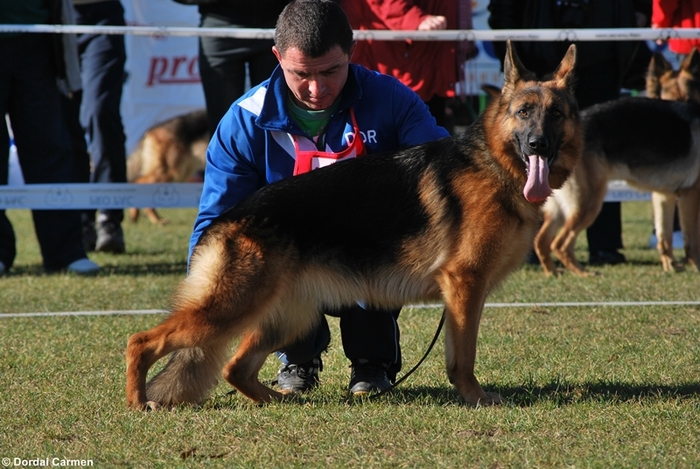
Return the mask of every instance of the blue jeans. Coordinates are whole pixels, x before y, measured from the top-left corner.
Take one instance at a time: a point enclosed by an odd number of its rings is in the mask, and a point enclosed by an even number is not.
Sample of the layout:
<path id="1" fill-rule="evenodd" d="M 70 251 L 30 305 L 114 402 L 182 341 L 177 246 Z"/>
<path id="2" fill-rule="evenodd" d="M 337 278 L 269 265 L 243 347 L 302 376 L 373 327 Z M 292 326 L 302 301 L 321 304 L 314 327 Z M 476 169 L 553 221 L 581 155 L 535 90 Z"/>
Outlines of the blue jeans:
<path id="1" fill-rule="evenodd" d="M 0 117 L 9 114 L 24 180 L 28 184 L 73 182 L 73 155 L 68 130 L 62 114 L 60 93 L 57 87 L 53 68 L 52 47 L 50 38 L 42 34 L 27 33 L 0 39 Z M 45 269 L 50 271 L 63 269 L 76 260 L 87 257 L 83 248 L 79 211 L 70 210 L 33 210 L 32 215 Z M 15 234 L 4 210 L 0 210 L 0 259 L 7 268 L 11 268 L 16 255 Z M 4 122 L 0 126 L 0 184 L 8 184 L 8 159 L 9 135 Z"/>

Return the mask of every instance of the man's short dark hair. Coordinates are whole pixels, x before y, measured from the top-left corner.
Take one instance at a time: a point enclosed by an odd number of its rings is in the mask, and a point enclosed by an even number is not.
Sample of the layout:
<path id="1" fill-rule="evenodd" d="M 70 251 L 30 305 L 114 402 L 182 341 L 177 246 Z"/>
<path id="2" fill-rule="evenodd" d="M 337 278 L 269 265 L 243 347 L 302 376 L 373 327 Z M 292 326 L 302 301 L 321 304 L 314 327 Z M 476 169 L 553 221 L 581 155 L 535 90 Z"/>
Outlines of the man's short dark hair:
<path id="1" fill-rule="evenodd" d="M 275 45 L 283 56 L 287 50 L 294 47 L 298 49 L 307 57 L 314 58 L 322 56 L 337 45 L 344 53 L 349 54 L 353 43 L 353 30 L 344 12 L 337 3 L 327 0 L 295 0 L 286 6 L 278 18 L 275 33 Z"/>

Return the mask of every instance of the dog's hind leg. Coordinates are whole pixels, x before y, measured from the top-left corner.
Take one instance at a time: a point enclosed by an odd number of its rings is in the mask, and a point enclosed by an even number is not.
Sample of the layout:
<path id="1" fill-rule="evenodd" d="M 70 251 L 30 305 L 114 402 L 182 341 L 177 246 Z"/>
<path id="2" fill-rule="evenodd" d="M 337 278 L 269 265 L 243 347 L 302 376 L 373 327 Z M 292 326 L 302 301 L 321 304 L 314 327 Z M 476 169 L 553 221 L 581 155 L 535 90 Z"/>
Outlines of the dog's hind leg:
<path id="1" fill-rule="evenodd" d="M 654 219 L 654 225 L 657 237 L 657 245 L 656 247 L 661 259 L 663 270 L 666 272 L 678 271 L 682 268 L 674 259 L 672 240 L 673 230 L 673 217 L 676 200 L 676 195 L 657 192 L 652 192 L 652 203 Z"/>
<path id="2" fill-rule="evenodd" d="M 140 214 L 140 210 L 139 208 L 135 208 L 131 207 L 133 208 L 129 208 L 128 212 L 129 218 L 134 223 L 138 221 Z"/>
<path id="3" fill-rule="evenodd" d="M 139 177 L 134 180 L 133 183 L 138 184 L 150 184 L 174 182 L 172 178 L 167 175 L 162 174 L 162 171 L 154 173 L 150 173 Z M 155 208 L 145 207 L 142 209 L 150 222 L 154 224 L 168 224 L 169 220 L 160 217 Z M 130 220 L 137 223 L 139 216 L 139 208 L 132 208 L 129 212 Z"/>
<path id="4" fill-rule="evenodd" d="M 156 224 L 164 225 L 169 224 L 169 220 L 161 217 L 158 213 L 155 208 L 144 207 L 143 210 L 145 214 L 151 223 Z"/>
<path id="5" fill-rule="evenodd" d="M 275 400 L 282 400 L 284 395 L 267 387 L 260 382 L 258 377 L 259 371 L 267 358 L 274 349 L 267 344 L 259 331 L 254 331 L 244 335 L 233 358 L 225 364 L 222 371 L 224 379 L 244 395 L 257 403 L 266 403 Z"/>
<path id="6" fill-rule="evenodd" d="M 451 382 L 459 392 L 464 400 L 473 406 L 496 405 L 504 402 L 499 394 L 484 391 L 478 381 L 474 373 L 474 368 L 476 356 L 478 331 L 486 295 L 486 282 L 479 273 L 470 274 L 466 273 L 445 272 L 440 280 L 441 288 L 446 301 L 446 330 L 445 347 L 447 374 Z"/>
<path id="7" fill-rule="evenodd" d="M 552 243 L 553 252 L 567 269 L 582 277 L 596 275 L 596 273 L 589 272 L 575 259 L 575 246 L 579 233 L 592 225 L 601 210 L 607 191 L 607 175 L 608 170 L 603 158 L 595 153 L 587 152 L 581 162 L 576 166 L 572 175 L 561 188 L 566 205 L 564 226 Z"/>
<path id="8" fill-rule="evenodd" d="M 284 399 L 284 394 L 270 389 L 259 381 L 258 374 L 267 357 L 276 350 L 282 350 L 286 345 L 294 343 L 299 339 L 308 335 L 318 323 L 321 317 L 317 307 L 311 302 L 303 301 L 299 303 L 296 296 L 282 293 L 278 295 L 267 295 L 268 302 L 260 305 L 260 309 L 254 316 L 260 319 L 247 327 L 234 356 L 224 366 L 222 371 L 224 379 L 244 395 L 257 403 L 262 403 Z M 286 292 L 295 292 L 293 287 Z"/>
<path id="9" fill-rule="evenodd" d="M 127 376 L 126 383 L 127 404 L 136 409 L 154 409 L 161 405 L 168 406 L 183 403 L 198 403 L 205 398 L 209 390 L 217 381 L 211 377 L 216 376 L 231 336 L 205 324 L 197 324 L 189 310 L 178 310 L 162 323 L 150 330 L 134 334 L 129 338 L 126 351 Z M 170 353 L 180 349 L 190 349 L 173 355 L 162 372 L 151 381 L 147 391 L 146 382 L 147 372 L 156 361 Z"/>
<path id="10" fill-rule="evenodd" d="M 552 258 L 552 244 L 558 231 L 561 227 L 563 223 L 563 215 L 555 199 L 551 197 L 547 201 L 543 210 L 544 214 L 544 220 L 534 240 L 534 248 L 546 276 L 557 275 L 561 273 L 556 267 Z"/>
<path id="11" fill-rule="evenodd" d="M 698 222 L 699 218 L 700 202 L 700 188 L 693 188 L 684 190 L 679 193 L 678 203 L 680 223 L 683 234 L 686 254 L 686 260 L 696 271 L 700 269 L 700 258 L 699 233 L 700 227 Z"/>
<path id="12" fill-rule="evenodd" d="M 596 275 L 596 273 L 587 271 L 582 264 L 578 262 L 575 256 L 575 246 L 579 233 L 587 228 L 593 223 L 600 212 L 604 199 L 605 192 L 603 191 L 595 195 L 593 200 L 586 201 L 582 201 L 578 209 L 567 215 L 564 225 L 553 242 L 552 247 L 555 254 L 566 268 L 578 275 L 584 277 Z"/>
<path id="13" fill-rule="evenodd" d="M 552 244 L 555 254 L 566 268 L 579 276 L 584 277 L 595 275 L 595 273 L 587 271 L 581 263 L 575 258 L 575 247 L 578 235 L 582 229 L 576 226 L 576 223 L 571 223 L 572 220 L 567 220 L 565 225 L 556 237 Z"/>

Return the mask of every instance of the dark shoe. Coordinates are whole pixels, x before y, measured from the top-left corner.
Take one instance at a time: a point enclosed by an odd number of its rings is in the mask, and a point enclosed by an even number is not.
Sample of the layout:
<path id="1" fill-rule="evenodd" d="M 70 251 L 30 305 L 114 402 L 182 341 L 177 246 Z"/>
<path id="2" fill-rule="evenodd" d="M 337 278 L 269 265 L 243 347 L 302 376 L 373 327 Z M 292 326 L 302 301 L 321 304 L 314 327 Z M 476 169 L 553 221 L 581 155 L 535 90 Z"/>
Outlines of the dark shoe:
<path id="1" fill-rule="evenodd" d="M 350 393 L 355 396 L 359 396 L 385 391 L 392 386 L 387 374 L 387 367 L 381 364 L 372 363 L 364 360 L 360 360 L 352 364 L 351 378 L 349 386 Z"/>
<path id="2" fill-rule="evenodd" d="M 96 244 L 97 238 L 97 233 L 94 226 L 94 223 L 83 223 L 82 232 L 83 242 L 84 248 L 86 252 L 91 252 L 95 251 Z"/>
<path id="3" fill-rule="evenodd" d="M 531 265 L 539 266 L 540 264 L 539 258 L 534 250 L 530 250 L 525 260 L 526 264 Z"/>
<path id="4" fill-rule="evenodd" d="M 319 382 L 318 374 L 322 369 L 322 362 L 320 357 L 314 359 L 309 362 L 301 364 L 287 364 L 282 366 L 279 371 L 277 377 L 277 384 L 280 390 L 285 393 L 302 393 L 310 390 L 317 386 Z"/>
<path id="5" fill-rule="evenodd" d="M 626 259 L 624 255 L 616 251 L 598 251 L 597 253 L 589 255 L 589 264 L 598 266 L 607 265 L 616 265 L 621 264 L 626 262 Z"/>
<path id="6" fill-rule="evenodd" d="M 106 221 L 99 224 L 97 231 L 97 238 L 95 247 L 95 251 L 119 254 L 125 252 L 125 246 L 123 232 L 120 224 L 113 222 Z"/>

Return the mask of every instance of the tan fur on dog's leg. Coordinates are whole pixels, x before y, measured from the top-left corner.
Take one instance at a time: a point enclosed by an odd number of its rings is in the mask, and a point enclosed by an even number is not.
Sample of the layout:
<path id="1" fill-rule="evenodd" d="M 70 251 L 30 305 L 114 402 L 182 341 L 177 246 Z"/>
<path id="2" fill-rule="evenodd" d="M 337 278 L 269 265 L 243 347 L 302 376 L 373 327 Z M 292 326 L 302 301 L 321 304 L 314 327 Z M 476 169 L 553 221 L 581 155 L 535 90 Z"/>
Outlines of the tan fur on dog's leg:
<path id="1" fill-rule="evenodd" d="M 700 205 L 700 188 L 693 188 L 680 191 L 678 201 L 679 217 L 684 240 L 687 263 L 693 267 L 696 271 L 700 271 L 700 246 L 698 245 L 699 231 L 700 228 L 698 224 Z"/>
<path id="2" fill-rule="evenodd" d="M 222 373 L 225 380 L 245 396 L 257 403 L 264 403 L 283 400 L 284 395 L 267 387 L 260 382 L 258 378 L 258 374 L 260 369 L 271 352 L 268 348 L 260 347 L 261 337 L 256 333 L 249 333 L 243 337 L 235 355 L 223 368 Z"/>
<path id="3" fill-rule="evenodd" d="M 129 219 L 133 222 L 138 222 L 140 211 L 138 208 L 130 208 L 128 211 L 129 215 Z"/>
<path id="4" fill-rule="evenodd" d="M 151 223 L 156 224 L 164 225 L 169 224 L 169 220 L 161 217 L 154 208 L 143 208 L 144 212 Z"/>
<path id="5" fill-rule="evenodd" d="M 581 263 L 579 263 L 575 256 L 575 247 L 579 231 L 582 231 L 580 219 L 576 217 L 568 219 L 565 225 L 555 238 L 552 244 L 552 250 L 566 268 L 581 277 L 586 277 L 598 275 L 596 273 L 587 271 Z"/>
<path id="6" fill-rule="evenodd" d="M 544 220 L 535 238 L 534 245 L 535 251 L 546 276 L 559 275 L 563 273 L 561 269 L 557 269 L 552 258 L 552 245 L 557 233 L 560 229 L 563 223 L 563 215 L 557 206 L 556 198 L 550 197 L 545 204 L 549 208 L 543 213 Z"/>
<path id="7" fill-rule="evenodd" d="M 652 202 L 654 218 L 654 225 L 657 237 L 657 245 L 656 247 L 660 257 L 664 271 L 669 272 L 678 271 L 681 267 L 676 263 L 673 252 L 672 240 L 673 234 L 673 216 L 676 203 L 676 196 L 673 194 L 668 194 L 657 192 L 652 192 Z"/>
<path id="8" fill-rule="evenodd" d="M 446 331 L 445 348 L 447 372 L 450 380 L 466 402 L 473 406 L 501 405 L 504 401 L 499 394 L 490 392 L 486 393 L 479 383 L 474 373 L 474 367 L 476 356 L 478 331 L 486 295 L 484 281 L 471 278 L 467 279 L 463 275 L 447 272 L 442 275 L 441 281 L 446 300 Z"/>
<path id="9" fill-rule="evenodd" d="M 594 272 L 589 272 L 575 259 L 575 246 L 579 233 L 588 228 L 595 220 L 601 210 L 607 190 L 607 177 L 601 177 L 601 175 L 607 174 L 601 159 L 594 154 L 589 154 L 586 158 L 586 164 L 580 164 L 575 167 L 571 177 L 561 189 L 569 191 L 569 202 L 572 206 L 571 213 L 567 213 L 566 220 L 562 229 L 553 241 L 552 250 L 567 269 L 582 277 L 598 275 Z"/>
<path id="10" fill-rule="evenodd" d="M 183 348 L 192 348 L 197 346 L 195 337 L 204 335 L 202 329 L 189 325 L 193 322 L 187 320 L 186 314 L 172 314 L 166 321 L 150 330 L 134 334 L 129 338 L 126 351 L 127 374 L 126 387 L 127 401 L 129 406 L 139 409 L 144 409 L 154 406 L 149 405 L 146 388 L 146 376 L 149 369 L 154 363 L 171 352 Z M 174 378 L 168 381 L 170 386 L 182 386 L 181 377 L 176 373 L 166 373 L 167 368 L 162 371 Z M 155 401 L 159 404 L 170 405 L 174 402 L 161 402 Z M 184 382 L 185 388 L 193 384 Z M 190 395 L 189 391 L 184 393 Z"/>

